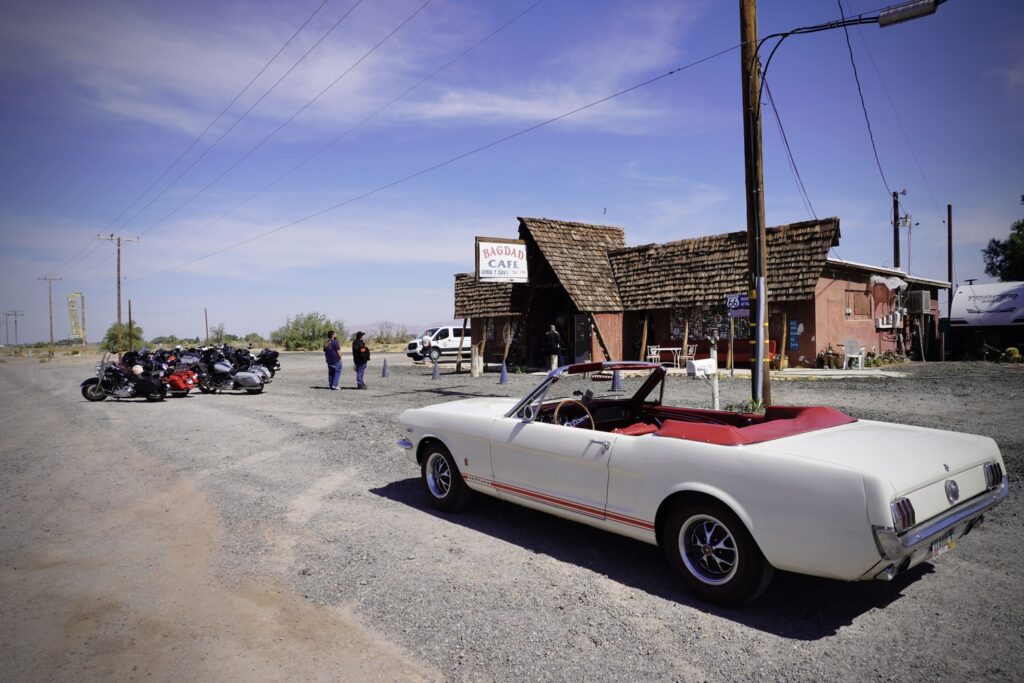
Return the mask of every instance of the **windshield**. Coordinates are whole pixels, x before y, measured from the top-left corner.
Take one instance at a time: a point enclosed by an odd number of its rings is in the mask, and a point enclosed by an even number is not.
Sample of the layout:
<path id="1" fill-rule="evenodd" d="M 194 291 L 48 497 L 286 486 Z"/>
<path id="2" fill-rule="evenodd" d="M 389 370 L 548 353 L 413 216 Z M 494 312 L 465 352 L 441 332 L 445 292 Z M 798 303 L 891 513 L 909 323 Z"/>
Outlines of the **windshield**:
<path id="1" fill-rule="evenodd" d="M 426 330 L 421 334 L 419 336 L 420 338 L 425 337 L 432 337 L 436 333 L 439 328 L 430 328 Z"/>
<path id="2" fill-rule="evenodd" d="M 524 418 L 523 409 L 530 405 L 535 415 L 565 400 L 575 400 L 589 404 L 594 401 L 625 401 L 637 403 L 646 402 L 661 403 L 665 373 L 663 369 L 644 368 L 635 370 L 619 370 L 620 387 L 615 385 L 613 372 L 609 371 L 573 374 L 565 373 L 548 377 L 523 398 L 509 414 Z"/>

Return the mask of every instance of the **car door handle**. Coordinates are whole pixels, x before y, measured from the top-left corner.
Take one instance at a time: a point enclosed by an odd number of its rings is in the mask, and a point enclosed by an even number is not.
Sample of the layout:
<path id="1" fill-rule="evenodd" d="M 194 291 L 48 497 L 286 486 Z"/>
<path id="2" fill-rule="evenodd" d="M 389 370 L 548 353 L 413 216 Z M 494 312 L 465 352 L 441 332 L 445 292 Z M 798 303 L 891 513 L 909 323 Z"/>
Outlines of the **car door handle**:
<path id="1" fill-rule="evenodd" d="M 600 445 L 602 453 L 607 452 L 611 445 L 610 441 L 604 440 L 591 439 L 589 443 L 595 443 Z"/>

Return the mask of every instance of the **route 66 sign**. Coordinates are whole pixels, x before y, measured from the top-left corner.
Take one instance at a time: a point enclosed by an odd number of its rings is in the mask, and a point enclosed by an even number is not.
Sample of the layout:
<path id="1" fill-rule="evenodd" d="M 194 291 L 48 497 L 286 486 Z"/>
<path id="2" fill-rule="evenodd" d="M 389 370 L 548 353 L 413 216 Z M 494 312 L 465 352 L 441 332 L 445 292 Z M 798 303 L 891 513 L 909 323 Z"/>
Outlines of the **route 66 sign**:
<path id="1" fill-rule="evenodd" d="M 726 306 L 729 318 L 742 318 L 749 317 L 749 295 L 741 293 L 726 294 Z"/>

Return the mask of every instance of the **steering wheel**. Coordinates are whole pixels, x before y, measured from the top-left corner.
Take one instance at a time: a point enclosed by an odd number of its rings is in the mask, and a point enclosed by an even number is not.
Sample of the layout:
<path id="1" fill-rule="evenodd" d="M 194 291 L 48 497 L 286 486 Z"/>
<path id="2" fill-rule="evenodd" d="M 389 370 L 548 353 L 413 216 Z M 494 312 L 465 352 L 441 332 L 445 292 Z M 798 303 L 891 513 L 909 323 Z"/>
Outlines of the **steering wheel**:
<path id="1" fill-rule="evenodd" d="M 584 414 L 579 417 L 572 420 L 567 419 L 563 426 L 578 427 L 589 420 L 589 428 L 594 431 L 595 427 L 593 417 L 586 405 L 583 403 L 574 399 L 565 399 L 556 406 L 553 416 L 553 420 L 555 424 L 563 424 L 559 419 L 559 413 L 567 404 L 571 404 L 582 410 Z"/>

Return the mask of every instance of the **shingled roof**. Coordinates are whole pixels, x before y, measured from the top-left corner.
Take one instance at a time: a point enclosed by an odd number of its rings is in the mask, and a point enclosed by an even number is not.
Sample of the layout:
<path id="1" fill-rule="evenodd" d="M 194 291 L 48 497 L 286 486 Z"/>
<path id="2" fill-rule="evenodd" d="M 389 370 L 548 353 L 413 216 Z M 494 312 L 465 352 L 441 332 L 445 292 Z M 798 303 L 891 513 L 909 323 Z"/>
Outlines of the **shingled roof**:
<path id="1" fill-rule="evenodd" d="M 747 261 L 747 232 L 735 232 L 610 251 L 609 257 L 624 310 L 642 310 L 668 308 L 681 305 L 700 306 L 721 304 L 727 294 L 747 291 L 749 287 Z M 811 299 L 831 247 L 839 244 L 839 218 L 823 219 L 767 228 L 768 300 L 778 302 Z"/>
<path id="2" fill-rule="evenodd" d="M 553 220 L 544 218 L 520 218 L 520 239 L 534 242 L 579 310 L 595 312 L 602 311 L 622 311 L 622 303 L 609 259 L 609 251 L 625 247 L 623 228 Z"/>
<path id="3" fill-rule="evenodd" d="M 455 275 L 455 318 L 478 318 L 508 315 L 520 315 L 523 311 L 526 286 L 509 283 L 479 282 L 473 273 L 460 273 Z"/>

